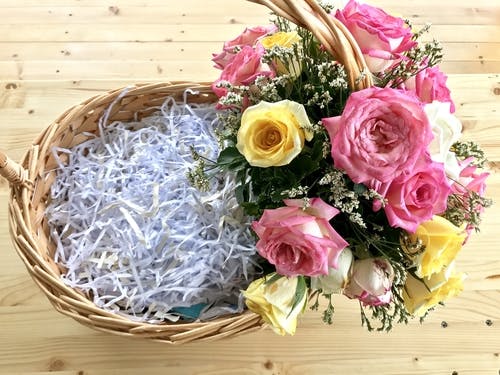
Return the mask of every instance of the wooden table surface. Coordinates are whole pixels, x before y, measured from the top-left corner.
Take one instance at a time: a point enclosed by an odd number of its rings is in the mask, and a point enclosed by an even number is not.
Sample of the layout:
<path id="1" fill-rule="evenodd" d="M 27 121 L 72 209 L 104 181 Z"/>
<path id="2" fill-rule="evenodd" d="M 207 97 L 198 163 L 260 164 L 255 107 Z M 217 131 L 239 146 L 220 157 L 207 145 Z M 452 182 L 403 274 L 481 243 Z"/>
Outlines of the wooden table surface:
<path id="1" fill-rule="evenodd" d="M 93 331 L 56 312 L 28 275 L 10 242 L 7 220 L 8 184 L 0 181 L 0 374 L 42 374 L 56 372 L 61 375 L 200 374 L 425 374 L 500 375 L 500 248 L 498 244 L 500 221 L 500 173 L 490 176 L 488 193 L 498 203 L 485 214 L 481 233 L 471 240 L 459 255 L 458 266 L 469 274 L 464 293 L 437 311 L 422 325 L 415 321 L 390 333 L 368 333 L 361 327 L 357 303 L 337 297 L 335 322 L 332 327 L 324 326 L 317 313 L 309 313 L 300 321 L 297 336 L 281 338 L 268 330 L 220 342 L 177 347 L 117 337 Z M 214 79 L 217 74 L 210 61 L 211 52 L 219 50 L 224 40 L 234 37 L 247 25 L 263 24 L 268 20 L 267 9 L 239 0 L 0 0 L 0 147 L 17 161 L 38 133 L 67 108 L 96 94 L 134 82 L 181 80 L 205 81 Z M 500 167 L 500 0 L 372 0 L 373 4 L 409 18 L 416 24 L 433 23 L 432 34 L 443 42 L 446 55 L 442 67 L 449 75 L 449 84 L 467 137 L 479 141 L 489 156 L 493 173 Z"/>

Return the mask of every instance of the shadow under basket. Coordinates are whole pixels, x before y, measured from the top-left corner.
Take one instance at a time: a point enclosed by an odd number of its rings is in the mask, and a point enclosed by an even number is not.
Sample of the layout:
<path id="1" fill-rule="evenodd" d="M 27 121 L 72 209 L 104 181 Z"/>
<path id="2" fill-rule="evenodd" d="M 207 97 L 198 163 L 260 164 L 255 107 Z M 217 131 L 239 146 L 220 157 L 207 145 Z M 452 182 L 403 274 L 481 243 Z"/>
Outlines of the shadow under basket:
<path id="1" fill-rule="evenodd" d="M 138 120 L 155 112 L 163 103 L 167 97 L 172 97 L 179 102 L 183 102 L 185 90 L 190 89 L 197 94 L 187 96 L 188 103 L 215 103 L 217 99 L 213 94 L 208 84 L 182 83 L 140 84 L 130 87 L 115 90 L 92 98 L 69 109 L 50 125 L 33 143 L 19 165 L 0 152 L 0 173 L 9 180 L 11 187 L 9 203 L 9 222 L 11 235 L 16 249 L 32 277 L 48 298 L 57 311 L 73 318 L 83 324 L 97 330 L 123 336 L 142 338 L 174 344 L 179 344 L 194 341 L 208 341 L 234 336 L 261 329 L 264 324 L 259 315 L 247 310 L 240 314 L 227 315 L 209 321 L 185 323 L 184 322 L 155 324 L 133 321 L 128 318 L 99 308 L 83 293 L 64 284 L 60 277 L 64 273 L 64 269 L 53 261 L 56 247 L 50 237 L 45 212 L 50 193 L 51 186 L 55 179 L 57 164 L 52 151 L 54 147 L 71 148 L 89 139 L 85 133 L 97 133 L 99 120 L 113 103 L 109 113 L 108 123 L 115 121 L 124 122 Z M 61 154 L 60 157 L 63 161 L 66 155 Z"/>

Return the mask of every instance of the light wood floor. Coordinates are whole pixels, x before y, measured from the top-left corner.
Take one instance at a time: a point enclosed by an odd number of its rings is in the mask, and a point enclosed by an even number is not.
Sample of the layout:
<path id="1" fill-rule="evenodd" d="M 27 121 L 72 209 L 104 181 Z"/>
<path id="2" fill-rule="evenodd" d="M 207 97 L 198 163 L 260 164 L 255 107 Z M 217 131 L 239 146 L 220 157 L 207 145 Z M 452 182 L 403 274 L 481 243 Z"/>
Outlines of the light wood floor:
<path id="1" fill-rule="evenodd" d="M 312 374 L 496 375 L 500 373 L 500 173 L 490 176 L 488 193 L 498 204 L 486 213 L 481 234 L 474 237 L 459 256 L 458 266 L 469 274 L 464 293 L 436 312 L 422 325 L 416 322 L 387 334 L 368 333 L 360 326 L 357 303 L 337 297 L 335 323 L 332 327 L 324 326 L 316 313 L 305 314 L 295 337 L 278 337 L 268 330 L 226 341 L 175 347 L 126 339 L 95 332 L 56 312 L 30 278 L 10 242 L 7 221 L 8 185 L 0 181 L 0 373 L 39 375 L 55 372 L 62 375 L 203 374 L 285 375 Z M 214 79 L 217 73 L 209 60 L 212 52 L 219 50 L 223 41 L 236 35 L 247 25 L 264 24 L 268 18 L 266 8 L 239 0 L 0 0 L 0 147 L 17 161 L 40 131 L 66 109 L 93 95 L 134 82 L 177 80 L 206 81 Z M 372 0 L 373 4 L 409 18 L 417 25 L 433 22 L 432 34 L 443 42 L 446 55 L 442 67 L 449 75 L 449 84 L 467 137 L 479 141 L 488 153 L 494 174 L 500 166 L 500 0 Z"/>

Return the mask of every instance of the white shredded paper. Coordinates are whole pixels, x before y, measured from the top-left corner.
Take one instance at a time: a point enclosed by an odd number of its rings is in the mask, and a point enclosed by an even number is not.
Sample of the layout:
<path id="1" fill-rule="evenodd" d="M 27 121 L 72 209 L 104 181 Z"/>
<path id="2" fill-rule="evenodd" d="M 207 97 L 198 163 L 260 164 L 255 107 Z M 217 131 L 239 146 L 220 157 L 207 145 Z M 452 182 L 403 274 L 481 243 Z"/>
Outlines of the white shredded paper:
<path id="1" fill-rule="evenodd" d="M 51 191 L 52 200 L 47 210 L 51 235 L 57 246 L 55 260 L 68 269 L 62 277 L 67 285 L 88 292 L 97 306 L 127 316 L 132 319 L 151 322 L 176 321 L 180 316 L 198 318 L 198 313 L 177 311 L 171 309 L 195 306 L 201 311 L 200 319 L 207 319 L 227 313 L 240 312 L 243 307 L 240 290 L 245 288 L 260 270 L 256 263 L 255 243 L 250 230 L 249 219 L 245 217 L 234 196 L 235 182 L 229 175 L 212 182 L 210 192 L 201 193 L 189 184 L 186 174 L 194 165 L 189 146 L 194 146 L 198 153 L 213 160 L 217 157 L 218 147 L 213 130 L 216 118 L 214 106 L 178 104 L 170 97 L 156 114 L 137 122 L 126 123 L 116 122 L 104 127 L 108 116 L 101 118 L 100 134 L 70 150 L 54 149 L 54 154 L 69 153 L 69 161 L 66 166 L 59 160 L 58 174 Z"/>

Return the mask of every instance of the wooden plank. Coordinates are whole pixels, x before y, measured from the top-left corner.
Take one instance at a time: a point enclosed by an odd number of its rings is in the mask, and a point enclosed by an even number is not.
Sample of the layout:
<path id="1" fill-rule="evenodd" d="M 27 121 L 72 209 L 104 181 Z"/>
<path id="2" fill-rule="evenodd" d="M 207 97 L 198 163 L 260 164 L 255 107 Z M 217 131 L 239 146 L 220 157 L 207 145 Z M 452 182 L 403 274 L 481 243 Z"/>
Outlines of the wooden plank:
<path id="1" fill-rule="evenodd" d="M 86 18 L 96 18 L 101 22 L 117 22 L 112 19 L 131 19 L 140 17 L 153 23 L 158 22 L 168 22 L 169 19 L 161 18 L 162 14 L 176 15 L 189 14 L 201 17 L 205 16 L 211 22 L 215 21 L 210 16 L 223 14 L 255 16 L 265 19 L 267 9 L 261 6 L 242 1 L 212 0 L 210 8 L 201 10 L 193 4 L 197 4 L 196 0 L 184 1 L 173 6 L 165 6 L 165 3 L 148 3 L 145 6 L 143 2 L 105 5 L 91 1 L 87 2 L 84 7 L 77 3 L 71 6 L 66 2 L 51 1 L 41 7 L 39 2 L 34 4 L 29 1 L 25 4 L 6 2 L 2 6 L 6 8 L 6 19 L 13 19 L 18 22 L 28 23 L 42 16 L 50 22 L 63 22 L 78 22 Z M 371 4 L 382 7 L 389 13 L 402 15 L 415 21 L 445 24 L 496 24 L 496 18 L 498 10 L 497 4 L 489 0 L 485 0 L 471 5 L 465 2 L 459 3 L 448 0 L 440 2 L 429 3 L 425 6 L 417 6 L 411 3 L 403 3 L 393 0 L 389 1 L 372 1 Z M 31 3 L 29 11 L 24 11 L 24 16 L 19 16 L 18 8 L 26 6 Z"/>
<path id="2" fill-rule="evenodd" d="M 267 24 L 268 16 L 248 22 L 244 21 L 235 23 L 228 22 L 223 24 L 209 25 L 190 23 L 182 23 L 177 25 L 169 23 L 123 23 L 106 24 L 98 23 L 91 19 L 89 24 L 75 23 L 47 24 L 0 24 L 0 42 L 70 42 L 81 41 L 88 42 L 111 41 L 115 42 L 132 41 L 148 42 L 153 41 L 175 41 L 179 42 L 200 41 L 208 42 L 228 40 L 240 34 L 245 27 L 249 26 Z M 477 25 L 473 27 L 458 24 L 450 25 L 436 25 L 431 28 L 431 34 L 423 39 L 430 39 L 434 37 L 444 42 L 498 42 L 498 38 L 500 27 L 493 25 Z M 466 33 L 467 37 L 461 38 L 455 29 Z"/>
<path id="3" fill-rule="evenodd" d="M 480 60 L 475 61 L 443 61 L 440 65 L 441 69 L 448 74 L 462 74 L 495 73 L 500 72 L 500 66 L 499 62 L 495 62 Z"/>
<path id="4" fill-rule="evenodd" d="M 374 6 L 381 7 L 385 9 L 395 5 L 405 6 L 410 9 L 427 8 L 433 8 L 437 6 L 441 6 L 472 7 L 479 9 L 485 7 L 491 7 L 496 5 L 495 0 L 477 0 L 472 3 L 465 0 L 445 0 L 438 2 L 431 0 L 408 0 L 403 3 L 399 0 L 371 0 L 369 3 Z M 81 8 L 102 6 L 106 8 L 108 5 L 99 0 L 45 0 L 41 2 L 37 0 L 3 0 L 0 4 L 0 8 L 18 7 L 27 8 L 36 8 L 43 7 L 47 8 L 62 7 Z M 152 7 L 165 6 L 165 0 L 118 0 L 113 2 L 119 6 Z M 182 9 L 200 8 L 200 0 L 185 0 L 181 2 L 173 2 L 168 4 L 172 12 Z M 238 0 L 234 1 L 224 0 L 212 0 L 213 6 L 223 6 L 223 9 L 229 9 L 233 6 L 237 7 L 244 6 L 246 0 Z M 335 3 L 345 4 L 346 0 L 335 1 Z M 205 7 L 209 13 L 211 7 Z M 257 4 L 252 6 L 259 7 Z"/>
<path id="5" fill-rule="evenodd" d="M 333 369 L 339 363 L 343 363 L 347 372 L 354 368 L 358 371 L 366 370 L 368 366 L 385 374 L 385 368 L 389 368 L 389 373 L 410 373 L 416 369 L 424 370 L 449 369 L 461 370 L 470 369 L 490 370 L 500 364 L 498 356 L 500 326 L 494 324 L 489 326 L 481 319 L 476 319 L 472 322 L 448 321 L 447 328 L 441 328 L 442 316 L 437 316 L 422 325 L 415 321 L 406 327 L 399 327 L 391 333 L 390 355 L 388 355 L 387 334 L 366 333 L 359 325 L 356 312 L 357 304 L 351 303 L 352 309 L 337 307 L 336 318 L 340 323 L 330 327 L 323 324 L 315 313 L 308 312 L 300 322 L 300 329 L 294 337 L 281 338 L 269 330 L 242 337 L 209 344 L 191 344 L 185 347 L 166 347 L 160 344 L 124 339 L 94 332 L 52 311 L 38 308 L 23 307 L 23 314 L 16 314 L 16 308 L 2 308 L 0 327 L 6 336 L 17 334 L 15 342 L 0 341 L 0 367 L 9 369 L 13 372 L 25 372 L 67 370 L 77 371 L 95 368 L 107 370 L 117 368 L 140 369 L 146 363 L 150 366 L 168 364 L 184 369 L 191 366 L 194 372 L 203 372 L 207 363 L 213 366 L 212 371 L 227 366 L 239 366 L 243 369 L 251 369 L 255 363 L 265 364 L 271 362 L 276 372 L 282 369 L 284 374 L 296 374 L 299 369 L 304 371 L 306 364 L 316 364 L 309 373 L 325 374 L 325 368 Z M 471 363 L 472 358 L 476 361 L 483 359 L 486 367 Z M 448 361 L 440 362 L 436 360 L 441 357 L 449 357 Z M 397 372 L 396 364 L 401 366 Z M 363 353 L 362 360 L 359 353 Z"/>
<path id="6" fill-rule="evenodd" d="M 10 7 L 2 9 L 2 16 L 6 23 L 15 25 L 30 24 L 39 24 L 42 17 L 45 25 L 68 24 L 134 24 L 138 23 L 163 25 L 196 24 L 203 24 L 208 25 L 219 24 L 267 22 L 269 12 L 267 8 L 243 1 L 224 2 L 219 0 L 214 2 L 210 8 L 191 7 L 187 4 L 173 8 L 165 3 L 154 6 L 126 6 L 101 4 L 97 6 L 55 7 L 39 6 L 35 7 Z"/>
<path id="7" fill-rule="evenodd" d="M 127 59 L 142 60 L 170 60 L 174 61 L 183 60 L 201 60 L 206 61 L 207 65 L 211 65 L 210 60 L 213 53 L 219 52 L 222 48 L 223 42 L 222 37 L 220 41 L 194 42 L 169 42 L 165 41 L 155 42 L 76 42 L 48 42 L 44 43 L 34 42 L 0 42 L 0 60 L 11 61 L 31 61 L 50 60 L 55 62 L 64 61 L 89 60 L 123 60 Z M 465 42 L 443 43 L 444 60 L 448 62 L 457 61 L 491 61 L 500 62 L 500 42 L 473 43 Z"/>
<path id="8" fill-rule="evenodd" d="M 69 24 L 87 23 L 106 24 L 121 23 L 125 24 L 136 23 L 138 19 L 151 24 L 176 24 L 189 23 L 212 24 L 237 23 L 259 23 L 266 22 L 268 13 L 267 8 L 239 0 L 230 2 L 221 0 L 212 1 L 213 6 L 208 9 L 196 7 L 191 7 L 183 2 L 175 7 L 166 4 L 145 6 L 121 5 L 77 6 L 64 6 L 52 7 L 48 6 L 24 7 L 15 6 L 3 8 L 2 13 L 3 19 L 10 24 L 38 24 L 42 16 L 45 24 Z M 425 23 L 429 22 L 442 25 L 457 24 L 495 25 L 495 15 L 496 5 L 491 2 L 477 6 L 458 6 L 454 4 L 451 7 L 444 2 L 436 3 L 425 8 L 415 9 L 414 4 L 410 6 L 392 1 L 385 6 L 382 5 L 387 12 L 409 18 L 415 23 Z M 375 1 L 370 3 L 380 6 L 379 2 Z"/>
<path id="9" fill-rule="evenodd" d="M 213 68 L 210 61 L 211 55 L 207 55 L 201 60 L 176 60 L 172 58 L 167 60 L 153 58 L 146 60 L 142 59 L 136 60 L 132 58 L 125 61 L 112 59 L 106 60 L 89 60 L 82 64 L 79 60 L 55 61 L 50 60 L 8 61 L 0 61 L 0 80 L 6 81 L 17 80 L 81 80 L 104 79 L 108 77 L 112 79 L 133 79 L 137 81 L 161 80 L 176 80 L 207 81 L 214 80 L 219 76 L 220 72 Z M 479 60 L 475 62 L 447 61 L 442 64 L 442 70 L 447 73 L 462 72 L 462 65 L 474 73 L 494 73 L 499 71 L 500 61 L 483 63 Z"/>

